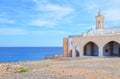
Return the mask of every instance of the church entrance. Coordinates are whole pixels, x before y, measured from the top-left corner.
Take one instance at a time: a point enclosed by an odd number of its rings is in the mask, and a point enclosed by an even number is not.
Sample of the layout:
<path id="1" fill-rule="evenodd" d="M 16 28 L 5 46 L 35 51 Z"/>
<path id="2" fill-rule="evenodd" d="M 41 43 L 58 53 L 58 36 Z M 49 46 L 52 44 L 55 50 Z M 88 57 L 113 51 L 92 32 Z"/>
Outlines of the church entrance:
<path id="1" fill-rule="evenodd" d="M 120 56 L 120 44 L 118 42 L 112 41 L 108 43 L 104 46 L 103 51 L 103 55 L 106 56 Z"/>
<path id="2" fill-rule="evenodd" d="M 95 43 L 91 42 L 87 43 L 84 47 L 84 55 L 87 56 L 98 56 L 98 47 Z"/>
<path id="3" fill-rule="evenodd" d="M 79 57 L 79 52 L 80 51 L 76 50 L 76 57 Z"/>
<path id="4" fill-rule="evenodd" d="M 76 57 L 80 57 L 80 53 L 79 52 L 80 49 L 77 45 L 75 48 L 75 53 Z"/>
<path id="5" fill-rule="evenodd" d="M 76 49 L 75 51 L 75 55 L 76 57 L 80 57 L 79 51 Z M 70 50 L 68 56 L 68 57 L 72 57 L 72 50 Z"/>
<path id="6" fill-rule="evenodd" d="M 72 57 L 72 50 L 70 50 L 68 56 L 68 57 Z"/>

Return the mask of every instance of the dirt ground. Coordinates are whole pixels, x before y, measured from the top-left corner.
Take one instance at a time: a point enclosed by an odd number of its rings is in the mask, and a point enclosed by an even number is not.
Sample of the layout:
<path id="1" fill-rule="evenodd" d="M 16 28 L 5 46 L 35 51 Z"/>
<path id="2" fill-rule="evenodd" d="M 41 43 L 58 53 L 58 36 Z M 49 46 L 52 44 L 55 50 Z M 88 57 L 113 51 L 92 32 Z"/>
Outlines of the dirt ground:
<path id="1" fill-rule="evenodd" d="M 120 79 L 120 58 L 118 57 L 112 57 L 108 58 L 66 58 L 54 59 L 50 59 L 34 61 L 29 61 L 13 63 L 1 63 L 0 66 L 0 73 L 1 79 Z M 29 71 L 21 73 L 20 73 L 18 69 L 21 67 L 23 67 L 27 69 Z"/>

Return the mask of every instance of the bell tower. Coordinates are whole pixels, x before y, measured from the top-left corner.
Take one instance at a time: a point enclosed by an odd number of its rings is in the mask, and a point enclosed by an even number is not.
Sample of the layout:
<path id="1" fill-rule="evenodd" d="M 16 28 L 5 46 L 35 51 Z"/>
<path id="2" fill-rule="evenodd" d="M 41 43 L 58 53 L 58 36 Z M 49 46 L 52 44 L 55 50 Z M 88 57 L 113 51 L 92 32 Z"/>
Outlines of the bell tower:
<path id="1" fill-rule="evenodd" d="M 98 15 L 96 17 L 96 29 L 104 29 L 104 17 L 99 9 Z"/>

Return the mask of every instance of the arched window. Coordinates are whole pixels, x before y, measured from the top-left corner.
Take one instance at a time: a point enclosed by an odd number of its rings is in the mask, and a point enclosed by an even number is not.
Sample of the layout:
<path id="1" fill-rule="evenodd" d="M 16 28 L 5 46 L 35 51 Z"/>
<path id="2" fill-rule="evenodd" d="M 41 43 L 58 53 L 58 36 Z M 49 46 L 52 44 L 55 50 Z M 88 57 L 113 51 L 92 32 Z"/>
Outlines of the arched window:
<path id="1" fill-rule="evenodd" d="M 84 55 L 87 56 L 98 56 L 98 46 L 93 42 L 87 42 L 89 43 L 85 44 L 84 49 Z"/>
<path id="2" fill-rule="evenodd" d="M 114 41 L 111 41 L 106 44 L 105 45 L 103 48 L 103 55 L 106 56 L 120 56 L 120 44 L 118 42 Z"/>

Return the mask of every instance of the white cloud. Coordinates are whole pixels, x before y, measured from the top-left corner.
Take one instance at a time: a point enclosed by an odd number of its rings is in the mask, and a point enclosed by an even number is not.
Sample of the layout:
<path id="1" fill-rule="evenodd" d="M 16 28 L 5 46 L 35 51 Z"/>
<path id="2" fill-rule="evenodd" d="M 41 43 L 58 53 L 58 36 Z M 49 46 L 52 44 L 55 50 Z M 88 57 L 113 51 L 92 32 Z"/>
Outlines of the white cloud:
<path id="1" fill-rule="evenodd" d="M 37 31 L 33 31 L 33 34 L 38 35 L 68 35 L 72 33 L 70 33 L 65 31 L 57 30 L 53 30 L 43 31 L 39 30 Z"/>
<path id="2" fill-rule="evenodd" d="M 93 1 L 89 0 L 90 1 L 87 0 L 83 1 L 83 3 L 81 4 L 82 8 L 84 8 L 88 13 L 89 11 L 90 15 L 94 15 L 98 13 L 97 12 L 100 8 L 102 12 L 105 17 L 106 20 L 111 21 L 119 21 L 120 19 L 120 1 L 118 0 L 109 0 L 109 2 L 104 0 L 97 1 L 95 0 L 91 0 Z"/>
<path id="3" fill-rule="evenodd" d="M 14 24 L 15 22 L 16 21 L 4 18 L 0 18 L 0 23 L 3 23 Z"/>
<path id="4" fill-rule="evenodd" d="M 57 4 L 54 4 L 47 0 L 31 0 L 37 5 L 33 7 L 35 11 L 38 11 L 36 12 L 40 14 L 38 14 L 39 16 L 38 17 L 34 17 L 34 18 L 31 23 L 31 25 L 40 26 L 54 27 L 55 25 L 59 24 L 59 22 L 63 21 L 65 17 L 70 15 L 74 12 L 74 9 L 70 7 L 66 6 L 62 6 Z M 66 17 L 68 18 L 70 17 Z M 40 17 L 40 21 L 39 19 Z"/>
<path id="5" fill-rule="evenodd" d="M 85 2 L 87 3 L 83 4 L 88 11 L 92 11 L 96 9 L 99 9 L 99 6 L 96 2 L 92 1 L 88 1 L 90 2 Z"/>
<path id="6" fill-rule="evenodd" d="M 47 5 L 46 8 L 43 9 L 49 11 L 48 17 L 53 17 L 51 18 L 59 19 L 64 18 L 64 17 L 69 15 L 69 14 L 73 13 L 74 9 L 69 7 L 64 7 L 59 5 L 55 5 L 49 4 L 51 5 Z"/>
<path id="7" fill-rule="evenodd" d="M 32 20 L 30 23 L 30 25 L 42 27 L 53 27 L 58 23 L 56 21 L 52 21 L 42 20 Z"/>
<path id="8" fill-rule="evenodd" d="M 42 20 L 37 19 L 38 17 L 36 19 L 32 20 L 30 24 L 33 25 L 37 26 L 41 26 L 44 27 L 42 26 L 49 27 L 53 27 L 59 23 L 59 21 L 63 20 L 64 17 L 72 13 L 73 11 L 73 9 L 59 6 L 60 5 L 55 5 L 49 4 L 45 6 L 42 6 L 44 7 L 39 6 L 38 10 L 46 11 L 48 12 L 44 12 L 46 13 L 42 15 L 44 16 L 40 17 L 41 19 Z"/>
<path id="9" fill-rule="evenodd" d="M 14 28 L 0 28 L 0 35 L 23 35 L 28 33 L 26 30 Z"/>
<path id="10" fill-rule="evenodd" d="M 74 10 L 73 8 L 70 8 L 70 7 L 64 7 L 59 5 L 48 4 L 42 7 L 41 6 L 38 7 L 38 10 L 46 11 L 49 12 L 47 14 L 49 13 L 49 17 L 53 16 L 51 17 L 58 18 L 59 17 L 59 18 L 63 18 L 64 16 L 66 16 L 72 13 Z M 42 8 L 42 9 L 41 8 Z M 52 15 L 51 14 L 52 14 Z M 51 16 L 50 15 L 51 15 Z"/>
<path id="11" fill-rule="evenodd" d="M 105 11 L 104 12 L 105 18 L 110 21 L 119 21 L 120 19 L 120 9 L 110 9 Z"/>

